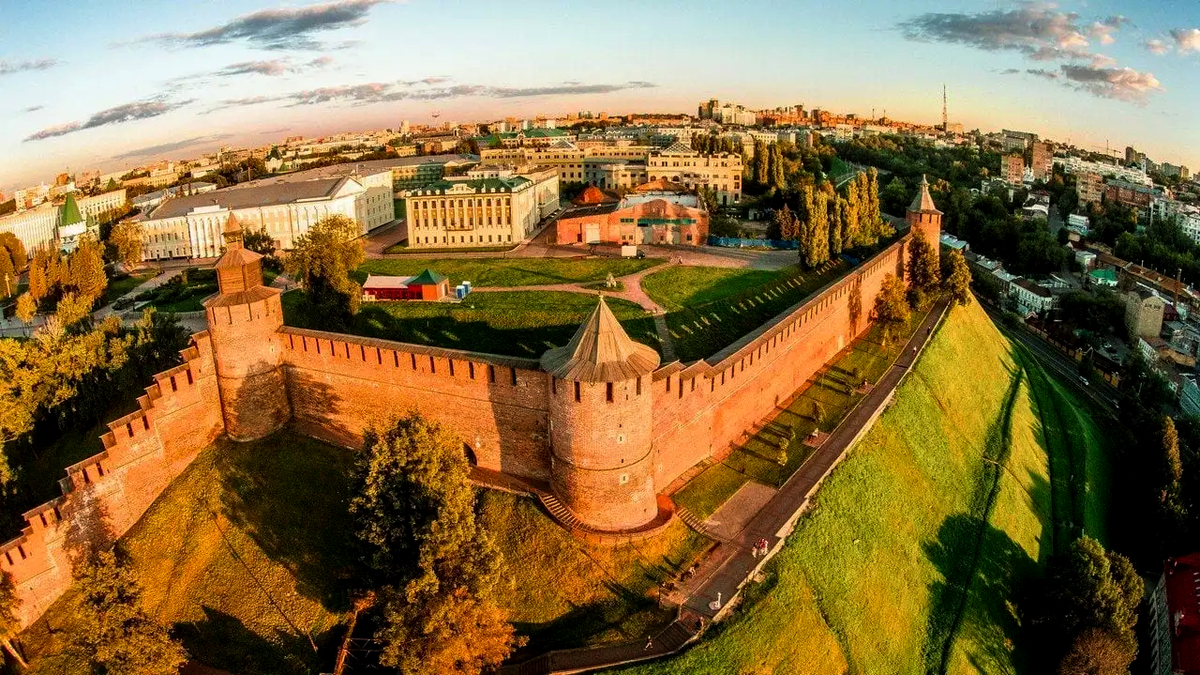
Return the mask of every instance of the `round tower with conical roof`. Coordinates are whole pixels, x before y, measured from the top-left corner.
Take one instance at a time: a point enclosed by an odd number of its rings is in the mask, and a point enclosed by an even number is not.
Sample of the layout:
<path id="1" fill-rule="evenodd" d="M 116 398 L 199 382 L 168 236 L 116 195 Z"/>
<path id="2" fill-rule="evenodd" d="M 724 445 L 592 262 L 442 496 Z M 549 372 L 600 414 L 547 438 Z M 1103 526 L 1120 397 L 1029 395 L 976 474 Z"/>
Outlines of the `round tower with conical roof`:
<path id="1" fill-rule="evenodd" d="M 942 212 L 937 209 L 928 191 L 928 182 L 923 174 L 919 187 L 919 192 L 908 209 L 906 219 L 914 235 L 921 236 L 931 245 L 935 258 L 939 256 L 941 228 Z"/>
<path id="2" fill-rule="evenodd" d="M 551 378 L 550 431 L 553 489 L 557 497 L 590 529 L 615 532 L 636 529 L 653 521 L 657 514 L 651 438 L 652 420 L 652 374 L 659 364 L 659 356 L 653 349 L 630 339 L 602 298 L 595 309 L 566 346 L 546 351 L 540 362 Z"/>
<path id="3" fill-rule="evenodd" d="M 218 295 L 205 301 L 208 330 L 213 347 L 222 406 L 227 434 L 234 440 L 247 441 L 263 437 L 281 428 L 290 419 L 290 406 L 286 392 L 282 363 L 282 347 L 278 332 L 283 323 L 280 290 L 263 286 L 261 255 L 243 248 L 241 227 L 232 212 L 223 231 L 226 250 L 215 266 L 219 287 Z"/>

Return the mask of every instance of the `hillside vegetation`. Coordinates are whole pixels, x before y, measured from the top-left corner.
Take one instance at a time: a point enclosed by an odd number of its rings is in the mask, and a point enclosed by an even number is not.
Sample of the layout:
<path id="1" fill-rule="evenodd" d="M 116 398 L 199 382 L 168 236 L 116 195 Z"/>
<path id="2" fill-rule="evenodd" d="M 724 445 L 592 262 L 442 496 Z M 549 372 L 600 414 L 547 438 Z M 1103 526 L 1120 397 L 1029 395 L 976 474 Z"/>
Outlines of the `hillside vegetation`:
<path id="1" fill-rule="evenodd" d="M 1081 402 L 999 334 L 982 310 L 975 305 L 954 309 L 883 417 L 827 480 L 781 553 L 769 564 L 765 580 L 749 589 L 744 607 L 710 639 L 677 658 L 633 668 L 631 672 L 648 674 L 723 673 L 1032 673 L 1014 606 L 1015 593 L 1026 580 L 1040 575 L 1047 556 L 1083 530 L 1104 540 L 1102 504 L 1109 481 L 1104 440 Z"/>

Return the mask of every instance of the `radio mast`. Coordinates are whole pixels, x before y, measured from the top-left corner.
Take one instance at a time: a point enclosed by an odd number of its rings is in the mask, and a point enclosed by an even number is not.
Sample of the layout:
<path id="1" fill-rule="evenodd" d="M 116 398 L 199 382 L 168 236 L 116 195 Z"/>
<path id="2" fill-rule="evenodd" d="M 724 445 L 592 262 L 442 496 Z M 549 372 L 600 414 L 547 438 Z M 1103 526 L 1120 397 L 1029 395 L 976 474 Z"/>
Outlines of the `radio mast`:
<path id="1" fill-rule="evenodd" d="M 948 132 L 948 116 L 947 99 L 946 86 L 944 83 L 943 88 L 943 100 L 942 123 L 942 129 L 944 132 Z"/>

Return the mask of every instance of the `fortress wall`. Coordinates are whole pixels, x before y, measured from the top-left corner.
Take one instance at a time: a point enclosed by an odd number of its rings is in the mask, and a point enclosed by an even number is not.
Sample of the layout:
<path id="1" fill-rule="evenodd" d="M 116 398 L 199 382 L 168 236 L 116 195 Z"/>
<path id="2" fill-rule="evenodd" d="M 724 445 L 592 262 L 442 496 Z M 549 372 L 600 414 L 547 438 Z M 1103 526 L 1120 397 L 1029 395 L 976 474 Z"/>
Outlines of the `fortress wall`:
<path id="1" fill-rule="evenodd" d="M 59 481 L 64 495 L 25 513 L 26 526 L 19 537 L 0 546 L 0 568 L 12 575 L 21 602 L 19 613 L 22 627 L 33 623 L 65 590 L 72 581 L 72 562 L 97 546 L 106 545 L 125 533 L 141 516 L 164 488 L 206 447 L 224 431 L 210 340 L 206 331 L 192 335 L 192 344 L 181 352 L 186 363 L 154 376 L 154 382 L 138 400 L 140 410 L 109 423 L 109 431 L 102 436 L 104 451 L 66 469 L 67 476 Z"/>
<path id="2" fill-rule="evenodd" d="M 295 422 L 303 432 L 346 446 L 360 446 L 365 427 L 414 410 L 449 427 L 463 438 L 480 467 L 543 480 L 550 478 L 550 455 L 548 437 L 549 377 L 534 360 L 443 349 L 288 327 L 280 329 L 287 385 Z"/>
<path id="3" fill-rule="evenodd" d="M 693 465 L 710 457 L 722 458 L 740 442 L 752 426 L 769 417 L 833 357 L 870 327 L 870 312 L 884 277 L 902 269 L 908 236 L 904 237 L 840 280 L 713 357 L 684 367 L 674 363 L 657 371 L 653 385 L 654 401 L 653 443 L 656 453 L 655 480 L 660 490 Z"/>

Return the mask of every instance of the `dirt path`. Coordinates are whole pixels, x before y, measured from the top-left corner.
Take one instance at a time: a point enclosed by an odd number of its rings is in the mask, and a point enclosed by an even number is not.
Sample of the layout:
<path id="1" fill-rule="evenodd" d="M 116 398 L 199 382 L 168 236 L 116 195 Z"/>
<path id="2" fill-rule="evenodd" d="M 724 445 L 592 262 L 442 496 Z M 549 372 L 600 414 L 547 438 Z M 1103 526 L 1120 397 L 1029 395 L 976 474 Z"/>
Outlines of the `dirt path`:
<path id="1" fill-rule="evenodd" d="M 509 292 L 532 291 L 548 291 L 571 292 L 597 295 L 602 293 L 607 297 L 613 297 L 633 302 L 656 316 L 665 313 L 665 309 L 652 300 L 641 287 L 641 280 L 648 274 L 663 270 L 678 263 L 671 262 L 663 265 L 658 265 L 621 277 L 615 277 L 625 287 L 621 290 L 597 289 L 584 287 L 598 282 L 554 284 L 502 287 L 474 287 L 471 292 Z"/>

